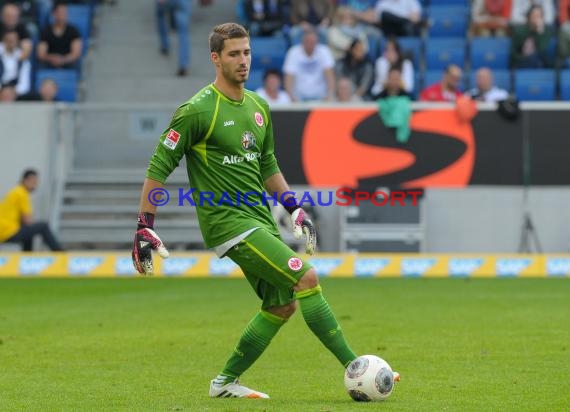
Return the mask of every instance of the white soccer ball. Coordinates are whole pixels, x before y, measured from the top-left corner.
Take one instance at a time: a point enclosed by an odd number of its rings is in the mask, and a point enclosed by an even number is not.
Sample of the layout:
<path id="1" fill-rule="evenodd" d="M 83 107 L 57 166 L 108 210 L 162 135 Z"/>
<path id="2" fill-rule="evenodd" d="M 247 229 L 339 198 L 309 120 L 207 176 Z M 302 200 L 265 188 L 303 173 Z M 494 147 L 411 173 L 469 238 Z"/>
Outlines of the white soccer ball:
<path id="1" fill-rule="evenodd" d="M 394 374 L 389 364 L 380 357 L 372 355 L 362 355 L 350 363 L 345 370 L 344 383 L 346 389 L 353 400 L 360 402 L 380 401 L 386 399 L 392 392 L 394 385 Z"/>

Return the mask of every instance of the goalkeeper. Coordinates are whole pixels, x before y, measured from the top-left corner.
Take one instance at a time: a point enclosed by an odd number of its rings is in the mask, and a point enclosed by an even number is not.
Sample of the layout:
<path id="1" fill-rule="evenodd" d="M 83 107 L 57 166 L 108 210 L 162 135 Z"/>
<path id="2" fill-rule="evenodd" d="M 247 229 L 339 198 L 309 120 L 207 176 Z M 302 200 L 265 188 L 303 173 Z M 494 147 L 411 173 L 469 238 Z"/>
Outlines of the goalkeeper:
<path id="1" fill-rule="evenodd" d="M 151 158 L 142 191 L 140 210 L 132 255 L 135 267 L 141 274 L 151 274 L 153 270 L 151 250 L 156 250 L 164 258 L 169 254 L 153 228 L 156 207 L 148 201 L 153 189 L 161 188 L 182 157 L 186 157 L 190 186 L 197 189 L 193 192 L 199 222 L 206 246 L 213 249 L 219 257 L 228 256 L 238 265 L 262 302 L 261 309 L 246 326 L 236 346 L 219 375 L 211 381 L 209 395 L 213 397 L 268 398 L 266 394 L 248 388 L 240 384 L 238 379 L 263 353 L 279 330 L 295 312 L 298 300 L 302 315 L 310 329 L 345 367 L 357 357 L 347 343 L 341 329 L 321 291 L 316 271 L 281 240 L 278 229 L 267 204 L 238 203 L 238 193 L 276 192 L 290 215 L 294 233 L 297 237 L 306 235 L 306 252 L 311 254 L 315 252 L 316 234 L 309 215 L 284 193 L 290 190 L 278 166 L 274 153 L 274 139 L 269 107 L 266 101 L 243 87 L 249 75 L 251 53 L 248 33 L 241 25 L 227 23 L 215 27 L 209 37 L 211 59 L 216 71 L 215 81 L 204 88 L 176 110 L 169 126 L 162 135 Z M 199 192 L 214 192 L 213 205 L 199 201 Z"/>

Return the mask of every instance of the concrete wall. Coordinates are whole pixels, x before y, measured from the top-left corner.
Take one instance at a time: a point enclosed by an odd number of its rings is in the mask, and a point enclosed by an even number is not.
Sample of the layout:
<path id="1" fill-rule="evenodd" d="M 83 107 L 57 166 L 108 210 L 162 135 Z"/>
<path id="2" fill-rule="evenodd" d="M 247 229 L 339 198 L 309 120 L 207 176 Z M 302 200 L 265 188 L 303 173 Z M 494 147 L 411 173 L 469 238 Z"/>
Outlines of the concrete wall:
<path id="1" fill-rule="evenodd" d="M 0 196 L 2 196 L 19 181 L 22 171 L 27 168 L 36 168 L 40 174 L 40 185 L 37 191 L 33 196 L 33 201 L 35 209 L 35 218 L 47 219 L 49 215 L 49 205 L 50 197 L 54 185 L 52 181 L 54 164 L 51 160 L 52 149 L 55 145 L 54 133 L 55 121 L 55 106 L 35 103 L 20 103 L 16 104 L 0 104 L 0 111 Z"/>

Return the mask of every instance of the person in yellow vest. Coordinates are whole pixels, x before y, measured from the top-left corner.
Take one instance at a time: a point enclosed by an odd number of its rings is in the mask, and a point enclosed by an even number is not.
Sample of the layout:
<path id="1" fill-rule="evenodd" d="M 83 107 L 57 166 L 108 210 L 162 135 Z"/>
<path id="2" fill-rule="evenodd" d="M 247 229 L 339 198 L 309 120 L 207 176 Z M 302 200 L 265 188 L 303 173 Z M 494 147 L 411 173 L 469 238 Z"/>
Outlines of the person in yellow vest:
<path id="1" fill-rule="evenodd" d="M 21 243 L 23 251 L 32 251 L 33 247 L 33 240 L 36 235 L 40 235 L 47 246 L 53 251 L 59 251 L 63 250 L 60 244 L 51 231 L 48 224 L 42 221 L 32 222 L 32 205 L 30 195 L 36 188 L 38 184 L 38 172 L 32 169 L 24 170 L 20 183 L 6 194 L 4 198 L 0 200 L 0 242 Z"/>

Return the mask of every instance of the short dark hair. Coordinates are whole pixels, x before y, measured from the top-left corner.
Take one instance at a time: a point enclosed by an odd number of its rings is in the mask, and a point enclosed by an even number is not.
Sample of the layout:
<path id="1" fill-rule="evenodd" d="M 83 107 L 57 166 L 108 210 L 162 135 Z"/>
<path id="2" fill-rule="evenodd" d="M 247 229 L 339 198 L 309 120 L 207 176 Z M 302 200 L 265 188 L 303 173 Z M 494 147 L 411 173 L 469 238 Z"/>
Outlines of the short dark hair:
<path id="1" fill-rule="evenodd" d="M 19 39 L 19 34 L 17 30 L 13 29 L 7 29 L 9 30 L 5 30 L 2 36 L 2 38 L 3 38 L 9 34 L 16 34 Z"/>
<path id="2" fill-rule="evenodd" d="M 38 174 L 38 172 L 34 169 L 25 169 L 22 175 L 22 181 L 23 181 L 32 176 L 37 176 Z"/>
<path id="3" fill-rule="evenodd" d="M 243 26 L 236 23 L 224 23 L 214 27 L 212 31 L 209 36 L 209 42 L 210 52 L 221 53 L 224 47 L 224 43 L 226 39 L 243 38 L 249 38 L 249 34 Z"/>
<path id="4" fill-rule="evenodd" d="M 263 81 L 265 81 L 270 75 L 274 75 L 280 78 L 282 77 L 282 74 L 280 70 L 278 69 L 272 68 L 266 69 L 263 75 Z"/>

